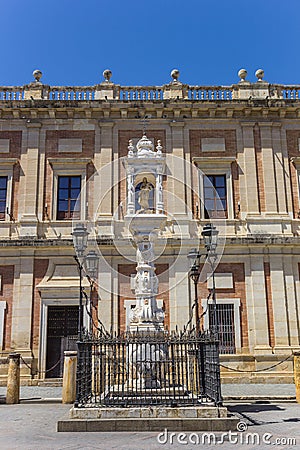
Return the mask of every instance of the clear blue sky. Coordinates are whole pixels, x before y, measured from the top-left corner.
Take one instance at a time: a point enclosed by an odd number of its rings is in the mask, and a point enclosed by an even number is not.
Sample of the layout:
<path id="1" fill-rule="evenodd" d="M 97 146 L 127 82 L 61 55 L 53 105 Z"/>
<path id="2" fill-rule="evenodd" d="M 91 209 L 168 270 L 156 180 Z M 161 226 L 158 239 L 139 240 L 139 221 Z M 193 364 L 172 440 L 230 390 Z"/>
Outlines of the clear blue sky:
<path id="1" fill-rule="evenodd" d="M 43 83 L 53 85 L 91 85 L 101 82 L 103 69 L 110 68 L 113 73 L 112 81 L 122 85 L 159 85 L 169 82 L 171 69 L 179 68 L 181 82 L 193 85 L 229 85 L 238 81 L 237 72 L 242 67 L 248 69 L 248 81 L 255 81 L 254 71 L 258 68 L 264 68 L 266 81 L 285 84 L 300 84 L 300 58 L 299 54 L 300 32 L 299 18 L 300 0 L 114 0 L 0 0 L 0 51 L 1 58 L 0 85 L 24 85 L 33 79 L 31 74 L 34 69 L 40 69 L 43 73 Z"/>

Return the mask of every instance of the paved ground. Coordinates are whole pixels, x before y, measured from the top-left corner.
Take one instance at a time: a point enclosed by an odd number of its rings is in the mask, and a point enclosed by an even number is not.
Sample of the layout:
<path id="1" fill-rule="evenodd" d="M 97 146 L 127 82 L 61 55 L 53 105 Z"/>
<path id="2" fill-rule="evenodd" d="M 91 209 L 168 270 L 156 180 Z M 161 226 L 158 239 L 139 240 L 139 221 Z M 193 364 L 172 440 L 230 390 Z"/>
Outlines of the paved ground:
<path id="1" fill-rule="evenodd" d="M 254 397 L 266 396 L 270 398 L 277 396 L 288 397 L 295 396 L 295 384 L 222 384 L 222 394 L 225 398 L 229 396 L 232 397 L 243 397 L 247 396 Z M 21 386 L 21 398 L 25 399 L 32 398 L 61 398 L 62 391 L 62 387 L 25 386 Z M 6 395 L 6 387 L 0 387 L 0 398 Z"/>
<path id="2" fill-rule="evenodd" d="M 56 433 L 56 422 L 69 411 L 69 406 L 56 403 L 43 403 L 22 403 L 18 405 L 0 405 L 0 431 L 1 439 L 0 448 L 4 450 L 11 450 L 18 449 L 27 450 L 98 449 L 108 450 L 113 449 L 139 450 L 148 449 L 186 449 L 218 447 L 223 450 L 234 449 L 268 449 L 272 448 L 281 449 L 300 449 L 300 404 L 293 403 L 245 402 L 241 404 L 228 404 L 229 409 L 241 417 L 247 430 L 224 436 L 218 433 L 211 437 L 211 445 L 208 444 L 207 439 L 201 432 L 172 436 L 168 433 L 162 433 L 158 443 L 158 434 L 149 432 L 141 433 Z M 251 443 L 246 444 L 247 433 Z M 296 441 L 288 443 L 288 439 L 294 439 Z M 197 437 L 199 438 L 199 444 L 195 445 Z M 276 439 L 280 439 L 280 444 L 276 443 Z M 213 439 L 217 440 L 213 446 Z"/>
<path id="3" fill-rule="evenodd" d="M 288 384 L 227 384 L 222 386 L 223 397 L 257 397 L 256 401 L 238 400 L 225 403 L 231 412 L 237 415 L 243 421 L 242 426 L 246 427 L 247 431 L 236 431 L 235 434 L 224 436 L 218 433 L 210 437 L 211 445 L 202 433 L 186 433 L 184 437 L 178 433 L 174 436 L 169 433 L 162 432 L 158 442 L 158 433 L 56 433 L 56 422 L 68 413 L 70 406 L 61 404 L 59 400 L 61 396 L 61 387 L 21 387 L 21 403 L 17 405 L 10 405 L 0 404 L 0 450 L 6 450 L 23 449 L 21 450 L 102 449 L 108 450 L 113 449 L 140 450 L 147 449 L 181 449 L 206 448 L 218 446 L 223 450 L 232 449 L 256 449 L 260 448 L 265 449 L 275 448 L 282 449 L 300 449 L 300 405 L 293 402 L 276 402 L 273 396 L 289 398 L 295 396 L 295 386 Z M 0 387 L 0 403 L 5 401 L 6 387 Z M 268 401 L 259 400 L 262 396 L 269 397 Z M 57 399 L 46 403 L 45 399 Z M 212 445 L 215 438 L 217 443 Z M 292 438 L 296 441 L 287 441 Z"/>

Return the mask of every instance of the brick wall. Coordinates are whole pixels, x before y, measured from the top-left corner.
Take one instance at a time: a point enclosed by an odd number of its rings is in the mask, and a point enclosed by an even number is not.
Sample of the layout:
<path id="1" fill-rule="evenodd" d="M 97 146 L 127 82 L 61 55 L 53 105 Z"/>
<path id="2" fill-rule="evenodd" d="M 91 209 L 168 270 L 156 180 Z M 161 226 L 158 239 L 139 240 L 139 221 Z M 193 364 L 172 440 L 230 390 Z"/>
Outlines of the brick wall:
<path id="1" fill-rule="evenodd" d="M 299 218 L 300 212 L 299 190 L 298 187 L 298 172 L 295 166 L 291 160 L 290 162 L 291 186 L 294 218 Z M 300 130 L 287 130 L 286 134 L 287 144 L 287 148 L 289 160 L 293 157 L 299 157 L 300 153 L 298 147 L 298 140 L 300 137 Z"/>
<path id="2" fill-rule="evenodd" d="M 0 154 L 0 159 L 13 158 L 20 158 L 22 145 L 22 131 L 0 131 L 0 139 L 10 139 L 9 153 L 4 153 Z M 9 213 L 13 214 L 14 218 L 16 218 L 18 213 L 18 196 L 19 192 L 20 170 L 20 164 L 15 164 L 13 168 L 12 198 L 12 204 L 8 205 L 9 209 Z"/>
<path id="3" fill-rule="evenodd" d="M 71 130 L 52 130 L 46 132 L 46 156 L 45 171 L 44 194 L 44 204 L 48 204 L 48 216 L 51 217 L 52 213 L 52 202 L 53 180 L 53 171 L 50 164 L 46 159 L 52 157 L 60 158 L 73 158 L 88 157 L 93 158 L 95 150 L 95 131 Z M 76 139 L 82 139 L 82 152 L 78 153 L 69 152 L 59 153 L 58 150 L 59 139 L 63 138 Z M 88 164 L 87 171 L 87 177 L 91 177 L 94 172 L 94 167 L 92 164 Z"/>
<path id="4" fill-rule="evenodd" d="M 235 157 L 237 153 L 236 132 L 235 130 L 221 129 L 216 129 L 214 130 L 190 130 L 189 138 L 190 142 L 191 158 L 199 156 L 216 157 L 230 156 Z M 209 152 L 205 151 L 203 154 L 201 147 L 201 139 L 205 138 L 224 138 L 226 151 L 216 152 Z"/>
<path id="5" fill-rule="evenodd" d="M 14 270 L 14 265 L 5 265 L 7 266 L 0 265 L 0 274 L 2 278 L 2 287 L 0 293 L 0 301 L 5 301 L 7 305 L 6 306 L 4 325 L 4 341 L 3 346 L 4 350 L 10 350 L 11 340 L 12 311 L 13 305 L 13 292 Z"/>
<path id="6" fill-rule="evenodd" d="M 20 158 L 21 153 L 22 139 L 22 131 L 0 131 L 0 139 L 9 139 L 10 141 L 9 153 L 4 153 L 0 154 L 0 158 Z"/>
<path id="7" fill-rule="evenodd" d="M 49 262 L 49 259 L 35 259 L 34 264 L 34 285 L 33 300 L 32 321 L 31 342 L 31 346 L 34 353 L 38 351 L 40 332 L 40 326 L 41 304 L 41 297 L 39 292 L 36 287 L 42 280 L 46 274 Z M 37 353 L 35 356 L 37 357 Z"/>
<path id="8" fill-rule="evenodd" d="M 221 158 L 225 156 L 236 157 L 237 153 L 236 130 L 231 130 L 219 129 L 217 130 L 190 130 L 189 138 L 190 142 L 191 160 L 195 157 L 210 157 Z M 226 151 L 212 152 L 207 152 L 209 151 L 202 152 L 201 145 L 201 138 L 224 138 Z M 240 199 L 239 181 L 238 172 L 238 166 L 235 162 L 231 164 L 231 168 L 233 187 L 233 195 L 234 203 L 233 208 L 235 217 L 237 211 L 237 206 Z M 192 205 L 194 217 L 196 217 L 196 203 L 199 204 L 199 200 L 195 191 L 192 195 Z M 199 189 L 197 181 L 193 178 L 193 186 L 195 190 Z"/>
<path id="9" fill-rule="evenodd" d="M 241 303 L 240 304 L 240 312 L 241 334 L 241 346 L 245 349 L 249 347 L 248 336 L 247 306 L 246 303 L 245 278 L 244 265 L 243 263 L 220 263 L 216 269 L 216 273 L 232 273 L 233 277 L 233 288 L 229 289 L 216 289 L 216 298 L 239 298 Z M 199 298 L 207 298 L 209 291 L 206 283 L 200 283 L 198 292 Z"/>

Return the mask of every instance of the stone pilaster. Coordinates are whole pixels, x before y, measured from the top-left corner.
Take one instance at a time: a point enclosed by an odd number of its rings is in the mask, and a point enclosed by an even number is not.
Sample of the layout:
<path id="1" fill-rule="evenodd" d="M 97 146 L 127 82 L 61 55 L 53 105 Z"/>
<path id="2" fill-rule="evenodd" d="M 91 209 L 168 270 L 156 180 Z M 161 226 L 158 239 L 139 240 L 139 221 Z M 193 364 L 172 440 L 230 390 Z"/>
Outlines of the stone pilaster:
<path id="1" fill-rule="evenodd" d="M 270 353 L 271 349 L 269 345 L 269 340 L 267 314 L 267 304 L 265 284 L 264 273 L 263 255 L 250 255 L 245 265 L 246 297 L 247 295 L 247 314 L 249 330 L 249 343 L 250 351 L 255 354 Z"/>
<path id="2" fill-rule="evenodd" d="M 254 136 L 253 132 L 254 122 L 241 122 L 243 137 L 243 146 L 244 148 L 243 155 L 240 155 L 239 160 L 240 167 L 243 174 L 246 193 L 246 198 L 243 200 L 246 201 L 246 206 L 245 211 L 247 211 L 247 215 L 259 215 L 259 203 L 257 183 L 257 173 L 255 152 L 254 143 Z"/>
<path id="3" fill-rule="evenodd" d="M 39 122 L 26 122 L 27 132 L 23 138 L 27 140 L 22 146 L 21 163 L 21 167 L 25 175 L 23 179 L 24 180 L 22 188 L 20 189 L 21 193 L 20 204 L 20 235 L 24 237 L 27 236 L 37 236 L 37 224 L 38 220 L 37 213 L 37 209 L 39 193 L 38 186 L 39 160 L 40 130 L 43 125 Z"/>
<path id="4" fill-rule="evenodd" d="M 272 138 L 272 128 L 270 123 L 261 122 L 259 124 L 261 136 L 262 163 L 263 169 L 263 173 L 265 193 L 265 197 L 266 211 L 268 215 L 277 214 L 278 212 L 277 191 L 275 178 L 274 161 L 273 147 Z"/>
<path id="5" fill-rule="evenodd" d="M 293 347 L 298 347 L 300 343 L 299 339 L 300 339 L 298 326 L 299 322 L 297 301 L 295 289 L 295 283 L 293 269 L 294 263 L 292 255 L 285 254 L 287 255 L 283 255 L 283 264 L 285 287 L 285 293 L 287 304 L 288 325 L 289 329 L 290 341 L 290 345 Z"/>
<path id="6" fill-rule="evenodd" d="M 94 177 L 94 210 L 100 229 L 100 234 L 105 235 L 112 235 L 111 222 L 113 216 L 112 205 L 112 201 L 114 188 L 113 179 L 113 165 L 114 167 L 113 158 L 113 134 L 114 122 L 108 121 L 110 122 L 99 122 L 100 130 L 100 142 L 95 154 L 94 162 L 97 172 Z"/>
<path id="7" fill-rule="evenodd" d="M 25 355 L 30 356 L 31 354 L 31 325 L 32 315 L 33 293 L 32 289 L 33 285 L 34 259 L 34 250 L 28 250 L 21 255 L 20 254 L 19 263 L 15 265 L 14 290 L 14 301 L 12 311 L 11 348 Z"/>
<path id="8" fill-rule="evenodd" d="M 274 326 L 275 351 L 286 350 L 289 345 L 288 313 L 288 308 L 286 294 L 285 278 L 283 264 L 282 255 L 274 255 L 276 254 L 270 256 L 270 266 L 271 280 L 273 304 Z"/>

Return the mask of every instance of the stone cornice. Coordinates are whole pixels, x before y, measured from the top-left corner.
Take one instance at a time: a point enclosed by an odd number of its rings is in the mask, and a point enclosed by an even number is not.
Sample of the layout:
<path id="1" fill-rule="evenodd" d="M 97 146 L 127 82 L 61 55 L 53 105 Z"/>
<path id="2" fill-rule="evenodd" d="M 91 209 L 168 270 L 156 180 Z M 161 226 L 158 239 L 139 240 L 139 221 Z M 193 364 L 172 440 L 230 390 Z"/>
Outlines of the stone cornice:
<path id="1" fill-rule="evenodd" d="M 225 246 L 229 248 L 232 246 L 254 246 L 258 247 L 279 246 L 300 246 L 300 236 L 286 236 L 255 234 L 245 236 L 239 236 L 227 237 Z M 13 247 L 34 247 L 38 248 L 61 247 L 73 247 L 73 240 L 70 238 L 48 239 L 22 238 L 24 239 L 0 239 L 0 247 L 12 248 Z M 114 239 L 110 237 L 104 237 L 97 238 L 97 244 L 104 246 L 114 247 Z M 167 238 L 167 245 L 171 247 L 182 246 L 182 239 L 176 236 L 173 238 Z M 123 242 L 129 242 L 130 239 L 123 238 Z"/>

